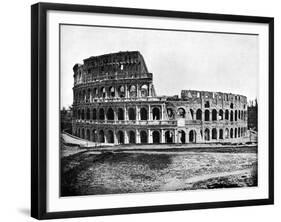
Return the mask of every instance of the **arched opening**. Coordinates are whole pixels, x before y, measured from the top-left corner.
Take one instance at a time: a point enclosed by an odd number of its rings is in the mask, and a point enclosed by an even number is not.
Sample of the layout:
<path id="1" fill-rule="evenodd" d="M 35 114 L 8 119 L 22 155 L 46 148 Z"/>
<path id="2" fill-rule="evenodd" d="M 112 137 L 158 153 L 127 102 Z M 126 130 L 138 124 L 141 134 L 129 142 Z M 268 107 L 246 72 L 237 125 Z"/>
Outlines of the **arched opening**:
<path id="1" fill-rule="evenodd" d="M 81 113 L 81 119 L 84 120 L 85 118 L 85 112 L 82 108 Z"/>
<path id="2" fill-rule="evenodd" d="M 205 121 L 210 121 L 210 111 L 209 110 L 205 110 Z"/>
<path id="3" fill-rule="evenodd" d="M 217 111 L 218 110 L 214 109 L 212 111 L 212 121 L 216 121 L 217 119 Z"/>
<path id="4" fill-rule="evenodd" d="M 90 140 L 90 131 L 91 130 L 87 129 L 86 134 L 86 139 L 89 140 Z"/>
<path id="5" fill-rule="evenodd" d="M 89 120 L 90 120 L 90 109 L 88 108 L 86 112 L 86 119 Z"/>
<path id="6" fill-rule="evenodd" d="M 174 112 L 172 108 L 168 108 L 167 110 L 167 114 L 169 119 L 174 119 Z"/>
<path id="7" fill-rule="evenodd" d="M 79 109 L 78 112 L 77 119 L 81 119 L 81 114 Z"/>
<path id="8" fill-rule="evenodd" d="M 181 118 L 185 118 L 186 114 L 185 109 L 181 108 L 179 108 L 178 111 L 178 116 Z"/>
<path id="9" fill-rule="evenodd" d="M 118 114 L 117 112 L 118 117 L 118 120 L 124 120 L 124 110 L 122 108 L 118 108 Z"/>
<path id="10" fill-rule="evenodd" d="M 95 120 L 97 119 L 97 113 L 96 109 L 93 109 L 92 112 L 92 119 Z"/>
<path id="11" fill-rule="evenodd" d="M 109 91 L 110 97 L 115 97 L 115 89 L 112 85 L 110 88 L 109 86 Z"/>
<path id="12" fill-rule="evenodd" d="M 105 120 L 105 116 L 104 109 L 102 108 L 100 109 L 99 110 L 99 120 Z"/>
<path id="13" fill-rule="evenodd" d="M 114 134 L 112 130 L 109 130 L 108 133 L 107 142 L 110 143 L 114 143 Z"/>
<path id="14" fill-rule="evenodd" d="M 119 87 L 118 90 L 118 94 L 120 98 L 124 98 L 125 96 L 125 89 L 123 85 Z"/>
<path id="15" fill-rule="evenodd" d="M 148 113 L 146 108 L 142 107 L 140 110 L 140 116 L 141 120 L 147 120 L 148 118 Z"/>
<path id="16" fill-rule="evenodd" d="M 95 129 L 93 129 L 92 132 L 92 140 L 93 142 L 97 142 L 97 133 Z"/>
<path id="17" fill-rule="evenodd" d="M 103 98 L 107 97 L 106 96 L 106 91 L 104 87 L 101 87 L 100 91 L 102 99 Z"/>
<path id="18" fill-rule="evenodd" d="M 81 132 L 81 136 L 80 137 L 84 139 L 85 138 L 84 129 L 82 129 Z"/>
<path id="19" fill-rule="evenodd" d="M 230 105 L 231 110 L 232 109 L 233 109 L 234 106 L 232 102 Z"/>
<path id="20" fill-rule="evenodd" d="M 238 119 L 241 119 L 241 111 L 239 109 L 238 114 Z"/>
<path id="21" fill-rule="evenodd" d="M 237 128 L 235 128 L 234 133 L 234 137 L 237 138 Z"/>
<path id="22" fill-rule="evenodd" d="M 231 128 L 230 131 L 230 138 L 233 138 L 233 128 Z"/>
<path id="23" fill-rule="evenodd" d="M 135 108 L 129 108 L 128 111 L 129 120 L 136 120 L 136 115 Z"/>
<path id="24" fill-rule="evenodd" d="M 233 121 L 233 111 L 231 109 L 230 116 L 230 121 Z"/>
<path id="25" fill-rule="evenodd" d="M 129 143 L 131 144 L 135 144 L 136 142 L 136 136 L 134 131 L 129 131 Z"/>
<path id="26" fill-rule="evenodd" d="M 140 134 L 140 141 L 143 145 L 144 144 L 148 142 L 147 132 L 145 131 L 141 131 Z"/>
<path id="27" fill-rule="evenodd" d="M 237 121 L 237 117 L 238 113 L 237 115 L 237 110 L 235 110 L 235 115 L 234 113 L 235 119 L 235 121 Z"/>
<path id="28" fill-rule="evenodd" d="M 114 120 L 114 112 L 112 108 L 109 108 L 107 111 L 107 120 Z"/>
<path id="29" fill-rule="evenodd" d="M 205 141 L 209 141 L 210 139 L 210 131 L 207 127 L 204 132 L 204 137 Z"/>
<path id="30" fill-rule="evenodd" d="M 153 120 L 160 120 L 160 109 L 158 107 L 154 107 L 152 110 L 152 114 Z"/>
<path id="31" fill-rule="evenodd" d="M 213 128 L 212 131 L 212 139 L 215 140 L 217 139 L 217 132 L 216 128 Z"/>
<path id="32" fill-rule="evenodd" d="M 219 111 L 219 120 L 223 120 L 223 110 L 221 108 Z"/>
<path id="33" fill-rule="evenodd" d="M 136 93 L 137 95 L 136 86 L 135 85 L 131 85 L 129 89 L 129 96 L 132 97 L 136 97 L 137 96 Z"/>
<path id="34" fill-rule="evenodd" d="M 229 137 L 229 130 L 230 129 L 226 128 L 225 133 L 225 138 L 228 139 Z"/>
<path id="35" fill-rule="evenodd" d="M 105 135 L 103 130 L 100 130 L 99 133 L 99 142 L 101 143 L 105 143 Z"/>
<path id="36" fill-rule="evenodd" d="M 122 131 L 118 131 L 117 135 L 118 143 L 120 144 L 124 144 L 124 132 Z"/>
<path id="37" fill-rule="evenodd" d="M 199 108 L 196 112 L 196 120 L 202 120 L 202 110 L 200 109 Z"/>
<path id="38" fill-rule="evenodd" d="M 173 143 L 173 133 L 170 131 L 166 131 L 165 134 L 165 143 L 170 143 L 168 144 Z"/>
<path id="39" fill-rule="evenodd" d="M 229 110 L 226 110 L 225 113 L 225 119 L 228 120 L 229 120 Z"/>
<path id="40" fill-rule="evenodd" d="M 155 144 L 161 143 L 160 142 L 160 135 L 159 131 L 153 131 L 152 136 L 154 145 Z"/>
<path id="41" fill-rule="evenodd" d="M 190 111 L 191 120 L 194 120 L 194 112 L 191 108 Z"/>
<path id="42" fill-rule="evenodd" d="M 145 83 L 145 85 L 142 85 L 141 88 L 141 97 L 147 97 L 148 95 L 148 87 Z"/>
<path id="43" fill-rule="evenodd" d="M 95 87 L 93 91 L 94 97 L 98 97 L 98 89 L 96 88 Z"/>
<path id="44" fill-rule="evenodd" d="M 219 139 L 223 139 L 223 129 L 220 129 L 219 132 Z"/>
<path id="45" fill-rule="evenodd" d="M 185 131 L 181 130 L 179 132 L 178 130 L 179 141 L 180 143 L 185 144 L 186 142 L 186 135 Z"/>
<path id="46" fill-rule="evenodd" d="M 196 143 L 196 131 L 194 130 L 190 130 L 189 133 L 189 142 L 192 143 Z"/>

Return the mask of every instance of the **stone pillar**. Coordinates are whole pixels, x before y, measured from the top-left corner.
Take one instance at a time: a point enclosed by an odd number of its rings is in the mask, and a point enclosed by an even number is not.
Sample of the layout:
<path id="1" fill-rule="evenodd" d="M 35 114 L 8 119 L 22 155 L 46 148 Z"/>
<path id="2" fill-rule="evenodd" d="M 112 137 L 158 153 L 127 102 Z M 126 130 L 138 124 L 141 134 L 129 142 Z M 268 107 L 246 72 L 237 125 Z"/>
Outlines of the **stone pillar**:
<path id="1" fill-rule="evenodd" d="M 140 144 L 140 133 L 138 129 L 136 131 L 136 143 L 139 144 Z"/>
<path id="2" fill-rule="evenodd" d="M 151 120 L 151 107 L 152 106 L 148 105 L 148 120 Z"/>
<path id="3" fill-rule="evenodd" d="M 177 143 L 178 142 L 177 139 L 176 130 L 173 130 L 173 143 Z"/>
<path id="4" fill-rule="evenodd" d="M 129 143 L 129 139 L 128 136 L 127 131 L 124 131 L 124 144 L 128 144 Z"/>
<path id="5" fill-rule="evenodd" d="M 117 131 L 115 130 L 113 131 L 114 139 L 114 144 L 118 144 Z"/>
<path id="6" fill-rule="evenodd" d="M 160 143 L 165 143 L 165 132 L 162 128 L 160 132 L 161 133 L 160 138 L 161 138 Z"/>
<path id="7" fill-rule="evenodd" d="M 128 120 L 128 116 L 127 107 L 125 105 L 124 110 L 124 120 L 127 121 Z"/>
<path id="8" fill-rule="evenodd" d="M 148 129 L 148 143 L 151 144 L 153 143 L 152 134 L 152 130 Z"/>
<path id="9" fill-rule="evenodd" d="M 164 104 L 162 104 L 161 107 L 161 120 L 164 120 Z"/>
<path id="10" fill-rule="evenodd" d="M 139 86 L 140 85 L 136 84 L 136 96 L 137 98 L 140 97 L 139 92 Z"/>
<path id="11" fill-rule="evenodd" d="M 125 98 L 128 98 L 128 87 L 126 83 L 124 89 L 125 87 Z"/>
<path id="12" fill-rule="evenodd" d="M 140 118 L 139 117 L 139 109 L 137 105 L 136 106 L 135 108 L 136 112 L 136 121 L 138 122 Z"/>

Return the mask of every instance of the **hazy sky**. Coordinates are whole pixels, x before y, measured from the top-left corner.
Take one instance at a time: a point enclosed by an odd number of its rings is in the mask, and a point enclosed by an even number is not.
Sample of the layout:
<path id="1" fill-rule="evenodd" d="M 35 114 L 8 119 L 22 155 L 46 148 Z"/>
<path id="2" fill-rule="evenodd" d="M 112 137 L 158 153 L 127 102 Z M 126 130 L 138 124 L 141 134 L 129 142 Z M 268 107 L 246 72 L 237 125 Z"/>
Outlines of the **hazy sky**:
<path id="1" fill-rule="evenodd" d="M 254 35 L 224 34 L 191 32 L 152 30 L 117 28 L 96 27 L 61 25 L 61 106 L 68 106 L 72 104 L 73 100 L 72 96 L 73 78 L 73 67 L 75 63 L 83 63 L 83 59 L 108 53 L 123 51 L 131 51 L 138 50 L 143 56 L 149 72 L 153 73 L 153 81 L 157 95 L 180 95 L 180 91 L 184 89 L 189 89 L 211 91 L 228 92 L 245 95 L 250 99 L 256 98 L 258 93 L 258 36 Z"/>

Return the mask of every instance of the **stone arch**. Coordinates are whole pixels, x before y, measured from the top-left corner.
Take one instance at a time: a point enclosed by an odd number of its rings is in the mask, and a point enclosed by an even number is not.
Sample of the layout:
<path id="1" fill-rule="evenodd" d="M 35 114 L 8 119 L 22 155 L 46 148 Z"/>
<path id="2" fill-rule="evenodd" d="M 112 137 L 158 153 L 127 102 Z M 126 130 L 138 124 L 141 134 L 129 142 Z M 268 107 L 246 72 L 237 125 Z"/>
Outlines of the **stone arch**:
<path id="1" fill-rule="evenodd" d="M 231 110 L 230 115 L 230 121 L 233 121 L 233 110 Z"/>
<path id="2" fill-rule="evenodd" d="M 103 130 L 100 130 L 99 133 L 99 142 L 101 143 L 105 143 L 105 135 Z"/>
<path id="3" fill-rule="evenodd" d="M 110 108 L 112 107 L 108 108 L 106 116 L 107 116 L 107 120 L 114 120 L 114 112 L 112 108 Z"/>
<path id="4" fill-rule="evenodd" d="M 186 113 L 185 109 L 181 107 L 182 108 L 178 108 L 177 112 L 179 117 L 181 118 L 185 118 L 186 117 Z"/>
<path id="5" fill-rule="evenodd" d="M 190 130 L 189 133 L 189 142 L 192 143 L 196 143 L 196 131 L 194 130 Z"/>
<path id="6" fill-rule="evenodd" d="M 212 130 L 212 139 L 215 140 L 217 139 L 217 130 L 218 129 L 214 128 Z"/>
<path id="7" fill-rule="evenodd" d="M 81 111 L 81 119 L 84 120 L 85 118 L 85 112 L 83 108 Z"/>
<path id="8" fill-rule="evenodd" d="M 229 129 L 227 127 L 225 130 L 225 138 L 228 139 L 229 137 Z"/>
<path id="9" fill-rule="evenodd" d="M 200 109 L 199 108 L 196 112 L 196 120 L 202 120 L 202 110 Z"/>
<path id="10" fill-rule="evenodd" d="M 148 88 L 147 84 L 143 84 L 145 85 L 142 85 L 140 89 L 141 93 L 141 97 L 146 97 L 150 94 L 148 92 Z"/>
<path id="11" fill-rule="evenodd" d="M 114 143 L 114 134 L 112 130 L 108 130 L 107 137 L 107 142 L 110 143 Z"/>
<path id="12" fill-rule="evenodd" d="M 225 119 L 228 120 L 229 120 L 229 110 L 225 110 Z"/>
<path id="13" fill-rule="evenodd" d="M 94 108 L 92 111 L 92 119 L 95 120 L 97 119 L 97 110 Z"/>
<path id="14" fill-rule="evenodd" d="M 241 117 L 241 111 L 239 109 L 238 114 L 238 118 L 240 121 Z"/>
<path id="15" fill-rule="evenodd" d="M 148 136 L 146 131 L 141 131 L 140 134 L 140 141 L 142 144 L 146 144 L 148 141 Z"/>
<path id="16" fill-rule="evenodd" d="M 93 129 L 92 132 L 92 140 L 93 142 L 97 142 L 97 133 L 95 129 Z"/>
<path id="17" fill-rule="evenodd" d="M 194 113 L 193 109 L 190 109 L 190 111 L 191 119 L 194 120 Z"/>
<path id="18" fill-rule="evenodd" d="M 103 108 L 100 108 L 99 111 L 99 120 L 105 120 L 105 113 Z"/>
<path id="19" fill-rule="evenodd" d="M 144 107 L 143 106 L 140 110 L 140 119 L 143 120 L 148 120 L 148 112 L 146 108 Z"/>
<path id="20" fill-rule="evenodd" d="M 135 108 L 130 107 L 128 110 L 129 121 L 130 120 L 136 120 L 136 113 Z"/>
<path id="21" fill-rule="evenodd" d="M 169 119 L 174 119 L 175 115 L 174 116 L 175 113 L 173 109 L 171 108 L 167 108 L 167 114 Z"/>
<path id="22" fill-rule="evenodd" d="M 233 128 L 231 128 L 230 131 L 230 138 L 233 138 Z"/>
<path id="23" fill-rule="evenodd" d="M 152 110 L 152 114 L 153 120 L 160 120 L 161 116 L 160 118 L 161 115 L 160 112 L 160 108 L 158 107 L 154 107 Z"/>
<path id="24" fill-rule="evenodd" d="M 153 143 L 156 144 L 160 143 L 160 132 L 158 131 L 153 131 L 152 135 Z"/>
<path id="25" fill-rule="evenodd" d="M 86 132 L 86 139 L 90 141 L 91 136 L 90 135 L 90 129 L 87 129 Z"/>
<path id="26" fill-rule="evenodd" d="M 137 95 L 137 90 L 135 85 L 131 85 L 129 88 L 129 96 L 132 97 L 136 97 L 137 96 L 136 93 Z"/>
<path id="27" fill-rule="evenodd" d="M 210 111 L 209 110 L 205 110 L 205 117 L 204 115 L 205 119 L 204 117 L 205 121 L 210 121 Z"/>
<path id="28" fill-rule="evenodd" d="M 224 116 L 223 111 L 221 108 L 219 111 L 219 120 L 223 120 L 224 119 L 223 116 Z"/>
<path id="29" fill-rule="evenodd" d="M 124 144 L 125 140 L 124 132 L 120 130 L 119 132 L 118 130 L 117 136 L 118 144 Z"/>
<path id="30" fill-rule="evenodd" d="M 101 87 L 100 90 L 100 94 L 102 98 L 105 98 L 106 96 L 106 91 L 105 87 Z"/>
<path id="31" fill-rule="evenodd" d="M 220 129 L 219 132 L 219 139 L 223 139 L 223 129 Z"/>
<path id="32" fill-rule="evenodd" d="M 212 121 L 216 121 L 217 119 L 217 111 L 218 110 L 214 109 L 212 111 Z"/>
<path id="33" fill-rule="evenodd" d="M 118 120 L 124 120 L 124 112 L 123 108 L 118 108 L 117 114 Z"/>
<path id="34" fill-rule="evenodd" d="M 112 86 L 110 86 L 109 89 L 109 96 L 111 97 L 115 97 L 115 88 Z"/>
<path id="35" fill-rule="evenodd" d="M 180 130 L 179 132 L 178 130 L 179 141 L 181 144 L 185 144 L 186 142 L 186 134 L 184 130 Z"/>
<path id="36" fill-rule="evenodd" d="M 205 141 L 209 141 L 210 139 L 210 131 L 207 127 L 204 132 L 204 137 Z"/>
<path id="37" fill-rule="evenodd" d="M 89 120 L 90 120 L 90 110 L 91 109 L 87 108 L 86 113 L 86 119 Z"/>
<path id="38" fill-rule="evenodd" d="M 125 88 L 122 84 L 120 87 L 119 85 L 118 91 L 118 95 L 120 98 L 124 98 L 125 96 Z"/>
<path id="39" fill-rule="evenodd" d="M 169 143 L 167 144 L 173 143 L 173 132 L 169 130 L 168 129 L 165 133 L 165 143 Z"/>
<path id="40" fill-rule="evenodd" d="M 235 119 L 234 117 L 235 121 L 237 121 L 238 114 L 236 109 L 235 111 L 234 114 Z"/>
<path id="41" fill-rule="evenodd" d="M 136 135 L 135 131 L 131 130 L 131 132 L 130 130 L 128 134 L 129 138 L 129 143 L 131 144 L 135 144 L 136 142 Z"/>

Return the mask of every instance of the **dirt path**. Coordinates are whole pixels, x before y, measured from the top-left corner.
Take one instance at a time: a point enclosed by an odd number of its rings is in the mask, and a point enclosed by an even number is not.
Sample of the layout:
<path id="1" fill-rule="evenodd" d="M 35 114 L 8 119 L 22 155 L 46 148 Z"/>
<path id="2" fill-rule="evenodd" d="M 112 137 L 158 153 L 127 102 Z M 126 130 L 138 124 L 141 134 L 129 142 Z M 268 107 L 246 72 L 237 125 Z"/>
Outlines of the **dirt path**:
<path id="1" fill-rule="evenodd" d="M 229 172 L 224 172 L 216 173 L 205 175 L 198 176 L 192 177 L 183 181 L 184 180 L 175 179 L 171 179 L 164 184 L 160 189 L 164 191 L 166 190 L 177 189 L 181 189 L 192 186 L 192 184 L 202 181 L 203 181 L 215 178 L 222 177 L 232 176 L 244 174 L 250 174 L 253 169 L 254 168 L 249 168 L 247 169 L 240 170 Z"/>

